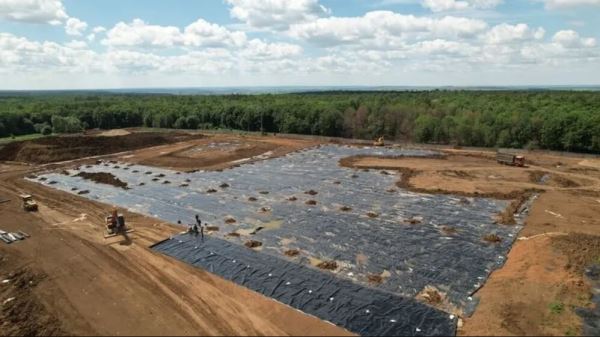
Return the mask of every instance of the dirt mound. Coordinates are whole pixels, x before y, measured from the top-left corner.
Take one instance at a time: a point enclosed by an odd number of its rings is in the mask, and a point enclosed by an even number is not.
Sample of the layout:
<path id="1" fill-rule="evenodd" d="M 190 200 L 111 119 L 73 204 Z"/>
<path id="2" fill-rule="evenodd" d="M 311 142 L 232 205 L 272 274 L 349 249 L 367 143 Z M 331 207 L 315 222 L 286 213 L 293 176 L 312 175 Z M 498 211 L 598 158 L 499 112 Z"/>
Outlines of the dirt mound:
<path id="1" fill-rule="evenodd" d="M 245 243 L 245 245 L 246 247 L 251 248 L 255 248 L 260 247 L 262 246 L 262 242 L 253 240 L 250 240 Z"/>
<path id="2" fill-rule="evenodd" d="M 186 134 L 172 133 L 137 133 L 111 137 L 81 136 L 82 135 L 73 136 L 59 136 L 42 138 L 34 140 L 9 143 L 0 149 L 0 161 L 14 161 L 39 164 L 64 161 L 93 156 L 109 154 L 181 141 L 200 137 Z"/>
<path id="3" fill-rule="evenodd" d="M 564 253 L 568 258 L 568 263 L 567 268 L 581 275 L 584 272 L 585 268 L 594 263 L 600 263 L 600 236 L 596 236 L 576 233 L 571 233 L 566 236 L 558 236 L 552 238 L 552 245 L 557 249 Z"/>
<path id="4" fill-rule="evenodd" d="M 226 224 L 233 224 L 237 222 L 237 220 L 233 218 L 229 217 L 230 218 L 226 218 L 225 221 Z"/>
<path id="5" fill-rule="evenodd" d="M 0 320 L 2 323 L 0 327 L 0 335 L 13 336 L 37 336 L 46 335 L 51 336 L 64 335 L 59 320 L 48 312 L 44 305 L 39 301 L 34 292 L 36 287 L 46 276 L 42 274 L 36 274 L 26 268 L 22 268 L 13 271 L 7 274 L 3 274 L 1 278 L 9 280 L 9 284 L 3 285 L 0 289 L 0 297 L 3 302 L 0 312 Z M 6 272 L 4 263 L 0 263 Z"/>
<path id="6" fill-rule="evenodd" d="M 313 196 L 318 194 L 318 192 L 316 191 L 311 189 L 311 190 L 305 192 L 305 194 L 307 194 Z"/>
<path id="7" fill-rule="evenodd" d="M 284 254 L 289 257 L 294 257 L 299 255 L 300 254 L 299 250 L 295 249 L 291 249 L 286 251 L 285 250 Z"/>
<path id="8" fill-rule="evenodd" d="M 317 205 L 317 201 L 313 200 L 309 200 L 304 203 L 307 205 L 308 205 L 312 206 Z"/>
<path id="9" fill-rule="evenodd" d="M 326 270 L 334 270 L 338 268 L 338 266 L 337 262 L 333 261 L 322 261 L 324 262 L 320 262 L 317 266 L 318 268 Z"/>
<path id="10" fill-rule="evenodd" d="M 490 243 L 500 243 L 502 240 L 502 238 L 495 234 L 488 234 L 483 237 L 483 240 Z"/>
<path id="11" fill-rule="evenodd" d="M 374 284 L 380 284 L 383 282 L 383 278 L 381 275 L 377 274 L 370 274 L 367 276 L 369 283 Z"/>
<path id="12" fill-rule="evenodd" d="M 101 172 L 97 173 L 81 172 L 75 176 L 85 179 L 93 181 L 97 183 L 110 185 L 121 188 L 127 190 L 128 188 L 128 184 L 120 180 L 110 173 Z"/>

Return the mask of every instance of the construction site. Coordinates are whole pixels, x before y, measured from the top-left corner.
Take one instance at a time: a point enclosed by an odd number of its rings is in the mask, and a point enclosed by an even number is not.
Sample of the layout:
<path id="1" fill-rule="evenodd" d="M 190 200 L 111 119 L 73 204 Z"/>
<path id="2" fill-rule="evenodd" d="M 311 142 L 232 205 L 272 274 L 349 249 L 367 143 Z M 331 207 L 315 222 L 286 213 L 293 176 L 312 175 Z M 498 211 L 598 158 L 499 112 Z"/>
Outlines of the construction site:
<path id="1" fill-rule="evenodd" d="M 0 335 L 516 335 L 598 335 L 599 330 L 600 253 L 600 157 L 535 151 L 505 151 L 390 143 L 382 138 L 374 141 L 302 136 L 120 129 L 69 136 L 55 136 L 0 145 L 0 331 Z"/>

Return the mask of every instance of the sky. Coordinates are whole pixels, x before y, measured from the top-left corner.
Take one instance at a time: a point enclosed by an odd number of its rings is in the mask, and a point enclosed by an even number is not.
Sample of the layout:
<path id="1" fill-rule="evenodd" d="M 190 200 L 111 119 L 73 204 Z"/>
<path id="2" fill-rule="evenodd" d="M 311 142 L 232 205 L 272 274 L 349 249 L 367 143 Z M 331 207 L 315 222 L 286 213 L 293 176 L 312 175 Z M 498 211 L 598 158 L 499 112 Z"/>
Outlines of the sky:
<path id="1" fill-rule="evenodd" d="M 600 85 L 600 0 L 101 0 L 0 0 L 0 90 L 9 90 L 273 86 L 487 86 L 510 85 Z"/>

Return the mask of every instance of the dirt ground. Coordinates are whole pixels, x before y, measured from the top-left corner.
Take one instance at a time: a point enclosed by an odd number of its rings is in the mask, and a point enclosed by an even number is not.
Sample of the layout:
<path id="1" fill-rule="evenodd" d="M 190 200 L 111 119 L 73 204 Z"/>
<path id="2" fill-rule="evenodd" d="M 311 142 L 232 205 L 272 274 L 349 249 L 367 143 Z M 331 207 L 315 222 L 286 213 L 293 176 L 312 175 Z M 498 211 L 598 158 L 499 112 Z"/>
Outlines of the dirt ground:
<path id="1" fill-rule="evenodd" d="M 316 141 L 308 140 L 287 139 L 276 137 L 239 136 L 227 135 L 211 135 L 198 140 L 162 146 L 158 150 L 158 156 L 155 148 L 138 151 L 134 154 L 122 156 L 120 160 L 143 165 L 159 167 L 182 171 L 215 170 L 260 160 L 282 156 L 288 153 L 320 144 Z"/>
<path id="2" fill-rule="evenodd" d="M 488 196 L 509 199 L 526 191 L 539 191 L 539 196 L 534 202 L 519 238 L 513 247 L 503 268 L 495 271 L 482 289 L 476 294 L 480 299 L 480 303 L 472 318 L 463 318 L 458 331 L 459 335 L 581 335 L 581 320 L 574 312 L 575 307 L 591 306 L 590 288 L 583 276 L 585 266 L 600 261 L 600 169 L 595 168 L 600 164 L 600 160 L 552 156 L 541 154 L 529 154 L 527 168 L 504 166 L 495 163 L 493 152 L 480 152 L 447 150 L 444 159 L 355 157 L 343 159 L 341 165 L 360 168 L 396 169 L 409 174 L 401 186 L 417 192 L 449 193 L 467 196 Z"/>
<path id="3" fill-rule="evenodd" d="M 11 297 L 16 298 L 1 307 L 0 334 L 49 334 L 168 335 L 350 335 L 346 331 L 283 305 L 211 274 L 151 251 L 148 246 L 182 229 L 147 217 L 124 211 L 127 221 L 136 230 L 127 238 L 103 239 L 103 220 L 112 207 L 26 181 L 23 177 L 40 169 L 35 166 L 5 162 L 0 164 L 0 200 L 11 199 L 6 203 L 0 203 L 1 229 L 10 231 L 21 230 L 32 235 L 30 239 L 10 245 L 0 244 L 0 280 L 9 279 L 8 284 L 0 284 L 0 304 Z M 497 165 L 491 152 L 459 150 L 445 150 L 446 157 L 437 159 L 360 157 L 346 159 L 340 164 L 351 167 L 399 170 L 404 173 L 399 186 L 420 192 L 453 193 L 465 196 L 492 196 L 507 199 L 516 198 L 529 190 L 540 194 L 534 202 L 524 228 L 509 255 L 505 266 L 495 272 L 479 292 L 480 304 L 472 317 L 461 319 L 459 335 L 560 335 L 581 333 L 581 320 L 574 312 L 574 307 L 590 305 L 590 287 L 582 277 L 583 267 L 600 259 L 600 160 L 574 157 L 558 157 L 535 153 L 527 155 L 528 167 L 520 168 Z M 248 162 L 284 155 L 290 152 L 317 145 L 317 141 L 256 136 L 212 135 L 181 140 L 106 157 L 117 160 L 189 171 L 222 169 Z M 24 213 L 17 196 L 20 192 L 32 193 L 40 205 L 39 213 Z M 95 161 L 94 157 L 42 168 L 59 170 Z M 136 137 L 132 130 L 100 134 L 103 138 Z"/>

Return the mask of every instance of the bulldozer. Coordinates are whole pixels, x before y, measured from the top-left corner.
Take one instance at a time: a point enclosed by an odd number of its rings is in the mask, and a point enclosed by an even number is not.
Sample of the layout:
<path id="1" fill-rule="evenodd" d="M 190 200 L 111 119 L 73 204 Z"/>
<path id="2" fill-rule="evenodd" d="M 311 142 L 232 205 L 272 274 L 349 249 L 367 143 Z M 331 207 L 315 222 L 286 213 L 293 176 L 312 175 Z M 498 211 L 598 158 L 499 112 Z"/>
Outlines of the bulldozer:
<path id="1" fill-rule="evenodd" d="M 38 211 L 38 207 L 37 203 L 33 200 L 33 195 L 24 194 L 20 196 L 22 200 L 23 205 L 23 209 L 27 212 L 34 212 Z"/>
<path id="2" fill-rule="evenodd" d="M 383 136 L 381 137 L 380 137 L 373 142 L 373 145 L 376 146 L 381 147 L 385 146 L 385 141 Z"/>
<path id="3" fill-rule="evenodd" d="M 106 232 L 104 236 L 105 240 L 107 238 L 114 237 L 118 235 L 125 235 L 129 233 L 134 232 L 134 229 L 128 228 L 125 223 L 125 219 L 123 215 L 118 213 L 117 209 L 113 209 L 112 214 L 105 218 L 106 224 Z"/>

